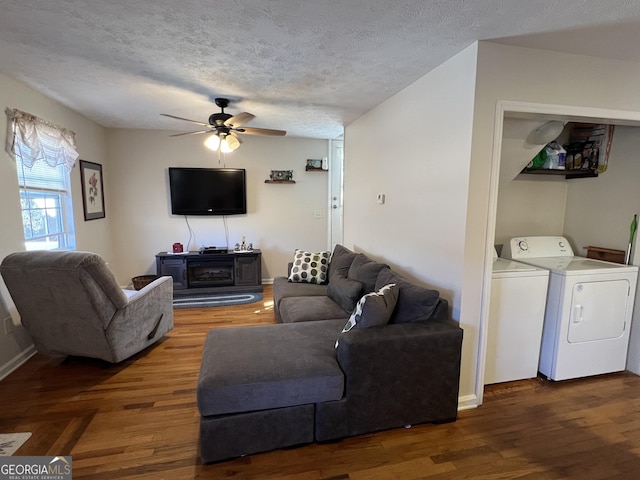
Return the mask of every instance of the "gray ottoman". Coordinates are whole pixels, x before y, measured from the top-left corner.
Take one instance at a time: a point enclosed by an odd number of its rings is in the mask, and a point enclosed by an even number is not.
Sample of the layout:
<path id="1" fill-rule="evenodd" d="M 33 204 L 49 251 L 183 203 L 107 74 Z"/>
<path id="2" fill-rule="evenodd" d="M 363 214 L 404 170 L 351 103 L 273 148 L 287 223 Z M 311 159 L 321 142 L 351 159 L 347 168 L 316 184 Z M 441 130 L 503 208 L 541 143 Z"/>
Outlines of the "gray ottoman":
<path id="1" fill-rule="evenodd" d="M 314 438 L 315 404 L 342 399 L 344 387 L 344 377 L 336 358 L 334 344 L 344 325 L 344 319 L 313 322 L 213 329 L 208 333 L 205 343 L 197 390 L 197 403 L 201 415 L 200 434 L 201 462 L 207 463 L 278 448 L 312 442 Z"/>

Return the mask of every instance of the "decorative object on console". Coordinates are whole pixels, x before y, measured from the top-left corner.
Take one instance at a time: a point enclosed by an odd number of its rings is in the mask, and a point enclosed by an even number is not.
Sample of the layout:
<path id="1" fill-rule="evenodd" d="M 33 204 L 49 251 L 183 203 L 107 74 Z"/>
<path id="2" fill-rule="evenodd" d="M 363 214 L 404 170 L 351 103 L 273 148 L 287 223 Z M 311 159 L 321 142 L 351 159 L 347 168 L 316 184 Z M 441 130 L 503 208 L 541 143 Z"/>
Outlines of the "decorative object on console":
<path id="1" fill-rule="evenodd" d="M 224 110 L 229 104 L 229 100 L 225 98 L 216 98 L 215 102 L 222 112 L 211 114 L 207 123 L 167 114 L 160 114 L 175 119 L 187 121 L 207 128 L 208 129 L 198 131 L 175 134 L 170 136 L 177 136 L 207 133 L 211 133 L 204 143 L 206 147 L 212 150 L 224 153 L 229 153 L 237 149 L 242 142 L 238 134 L 278 136 L 285 136 L 287 131 L 261 128 L 239 127 L 256 117 L 252 114 L 243 112 L 236 115 L 232 115 L 224 112 Z"/>
<path id="2" fill-rule="evenodd" d="M 173 244 L 172 249 L 173 253 L 182 253 L 184 250 L 184 248 L 182 244 L 178 242 L 177 242 Z"/>
<path id="3" fill-rule="evenodd" d="M 254 250 L 253 245 L 252 243 L 247 244 L 246 242 L 246 238 L 244 235 L 242 238 L 242 243 L 236 243 L 235 245 L 234 252 L 251 252 Z"/>
<path id="4" fill-rule="evenodd" d="M 105 218 L 104 195 L 102 175 L 102 166 L 96 163 L 80 160 L 80 168 L 84 217 L 85 221 L 103 218 Z"/>
<path id="5" fill-rule="evenodd" d="M 314 253 L 303 251 L 305 250 L 296 249 L 294 256 L 292 269 L 289 277 L 289 281 L 299 283 L 307 283 L 322 284 L 326 283 L 329 263 L 331 252 L 325 251 Z"/>

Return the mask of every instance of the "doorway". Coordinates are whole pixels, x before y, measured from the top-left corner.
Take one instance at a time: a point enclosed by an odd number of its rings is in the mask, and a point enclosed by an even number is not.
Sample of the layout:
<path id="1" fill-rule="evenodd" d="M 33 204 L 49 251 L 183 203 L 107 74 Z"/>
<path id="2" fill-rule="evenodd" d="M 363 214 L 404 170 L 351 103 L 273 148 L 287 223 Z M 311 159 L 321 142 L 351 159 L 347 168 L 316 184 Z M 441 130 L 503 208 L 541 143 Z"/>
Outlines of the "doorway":
<path id="1" fill-rule="evenodd" d="M 329 192 L 329 209 L 330 213 L 329 226 L 329 237 L 328 242 L 332 252 L 335 245 L 343 243 L 343 181 L 344 159 L 344 144 L 343 140 L 339 139 L 330 141 Z"/>

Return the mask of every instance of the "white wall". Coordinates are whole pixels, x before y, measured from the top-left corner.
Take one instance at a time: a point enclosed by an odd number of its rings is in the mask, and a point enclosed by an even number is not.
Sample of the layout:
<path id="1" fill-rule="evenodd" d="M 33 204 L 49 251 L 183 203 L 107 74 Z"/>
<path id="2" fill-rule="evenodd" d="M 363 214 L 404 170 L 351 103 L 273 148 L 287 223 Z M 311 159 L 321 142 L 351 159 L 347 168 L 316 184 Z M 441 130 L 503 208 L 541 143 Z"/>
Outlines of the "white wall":
<path id="1" fill-rule="evenodd" d="M 76 138 L 81 159 L 103 164 L 105 187 L 108 191 L 110 184 L 109 168 L 105 154 L 105 134 L 102 128 L 79 114 L 40 94 L 20 83 L 0 74 L 0 103 L 4 110 L 0 114 L 1 149 L 0 154 L 0 260 L 11 252 L 24 250 L 24 243 L 15 162 L 4 149 L 7 119 L 4 113 L 5 108 L 16 108 L 31 113 L 57 125 L 70 129 L 76 133 Z M 109 218 L 84 223 L 79 167 L 75 167 L 71 172 L 74 217 L 75 221 L 77 249 L 91 250 L 102 255 L 108 260 L 111 256 L 111 242 L 109 226 Z M 0 322 L 10 315 L 16 325 L 12 333 L 6 335 L 2 324 L 0 324 L 0 378 L 23 359 L 31 347 L 31 342 L 23 328 L 19 324 L 19 317 L 2 281 L 0 279 Z M 110 205 L 107 200 L 107 213 Z"/>
<path id="2" fill-rule="evenodd" d="M 460 307 L 469 173 L 470 149 L 473 112 L 476 45 L 465 50 L 348 126 L 345 131 L 344 210 L 344 233 L 345 245 L 388 263 L 404 275 L 430 287 L 437 288 L 452 306 L 454 319 L 461 319 Z M 471 394 L 469 374 L 473 375 L 468 350 L 477 335 L 465 327 L 463 379 L 461 395 Z M 383 206 L 376 203 L 377 193 L 385 193 L 386 202 Z"/>
<path id="3" fill-rule="evenodd" d="M 328 156 L 328 141 L 314 139 L 244 136 L 241 147 L 219 162 L 217 154 L 205 148 L 199 136 L 168 137 L 171 132 L 164 131 L 115 129 L 108 132 L 108 151 L 113 188 L 109 193 L 114 235 L 114 258 L 111 266 L 121 284 L 127 285 L 133 276 L 155 272 L 155 256 L 158 252 L 170 250 L 173 242 L 181 242 L 186 248 L 189 238 L 189 232 L 184 217 L 170 214 L 168 167 L 214 167 L 245 168 L 247 172 L 247 192 L 248 214 L 227 217 L 230 247 L 241 241 L 243 236 L 263 252 L 263 280 L 286 274 L 287 264 L 291 259 L 296 248 L 319 250 L 327 249 L 327 172 L 305 172 L 307 158 L 319 159 Z M 190 216 L 188 220 L 195 235 L 191 243 L 191 250 L 196 250 L 201 246 L 226 246 L 223 217 L 202 217 Z M 295 184 L 264 184 L 271 170 L 294 170 Z M 314 218 L 314 210 L 321 210 L 322 218 Z"/>
<path id="4" fill-rule="evenodd" d="M 513 237 L 522 236 L 545 235 L 562 235 L 564 226 L 565 210 L 567 195 L 567 183 L 564 177 L 547 177 L 522 175 L 511 182 L 501 185 L 499 190 L 494 244 L 503 244 Z"/>

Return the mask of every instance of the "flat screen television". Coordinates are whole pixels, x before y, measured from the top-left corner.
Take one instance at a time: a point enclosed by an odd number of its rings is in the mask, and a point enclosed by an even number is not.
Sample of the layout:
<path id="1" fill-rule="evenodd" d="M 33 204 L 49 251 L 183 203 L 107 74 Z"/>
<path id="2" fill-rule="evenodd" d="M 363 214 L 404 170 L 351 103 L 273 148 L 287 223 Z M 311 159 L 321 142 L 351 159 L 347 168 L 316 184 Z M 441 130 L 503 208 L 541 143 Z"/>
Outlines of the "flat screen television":
<path id="1" fill-rule="evenodd" d="M 169 167 L 169 176 L 171 207 L 172 214 L 179 215 L 234 215 L 247 213 L 246 198 L 246 169 L 220 168 L 185 168 Z"/>

